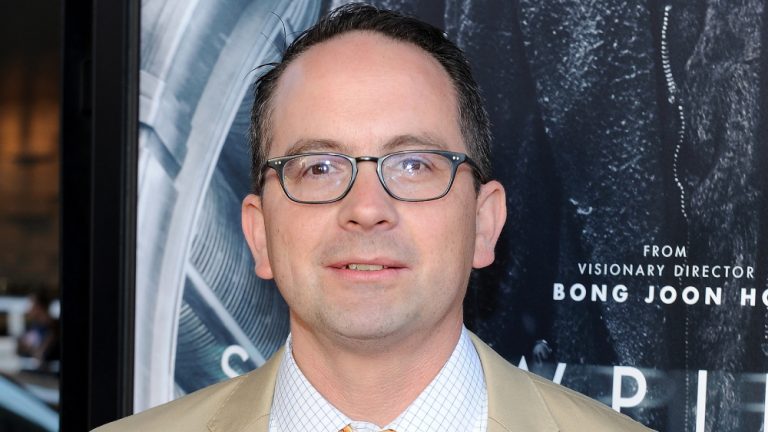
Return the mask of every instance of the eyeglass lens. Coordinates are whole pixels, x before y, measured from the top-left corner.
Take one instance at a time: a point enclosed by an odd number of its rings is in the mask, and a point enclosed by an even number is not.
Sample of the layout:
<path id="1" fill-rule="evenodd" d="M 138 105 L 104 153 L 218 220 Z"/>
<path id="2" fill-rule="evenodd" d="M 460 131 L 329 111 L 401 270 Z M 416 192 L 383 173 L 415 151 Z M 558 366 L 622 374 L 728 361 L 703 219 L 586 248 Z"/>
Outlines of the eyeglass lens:
<path id="1" fill-rule="evenodd" d="M 386 156 L 381 161 L 381 178 L 389 192 L 397 198 L 408 200 L 427 200 L 437 198 L 445 193 L 452 180 L 453 164 L 448 157 L 435 153 L 397 153 Z M 298 201 L 313 202 L 333 201 L 344 195 L 350 186 L 354 172 L 353 161 L 342 156 L 323 154 L 301 155 L 288 161 L 283 166 L 283 185 L 289 195 Z"/>

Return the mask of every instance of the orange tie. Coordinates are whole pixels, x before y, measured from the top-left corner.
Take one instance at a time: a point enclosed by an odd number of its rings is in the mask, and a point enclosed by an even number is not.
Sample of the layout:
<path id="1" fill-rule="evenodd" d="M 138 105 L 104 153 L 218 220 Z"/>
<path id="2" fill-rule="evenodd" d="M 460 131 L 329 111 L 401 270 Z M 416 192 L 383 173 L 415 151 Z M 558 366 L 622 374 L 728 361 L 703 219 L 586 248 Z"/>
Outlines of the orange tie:
<path id="1" fill-rule="evenodd" d="M 352 425 L 347 425 L 342 429 L 338 432 L 354 432 L 351 426 Z M 391 429 L 387 429 L 385 430 L 380 431 L 382 432 L 396 432 L 395 430 Z"/>

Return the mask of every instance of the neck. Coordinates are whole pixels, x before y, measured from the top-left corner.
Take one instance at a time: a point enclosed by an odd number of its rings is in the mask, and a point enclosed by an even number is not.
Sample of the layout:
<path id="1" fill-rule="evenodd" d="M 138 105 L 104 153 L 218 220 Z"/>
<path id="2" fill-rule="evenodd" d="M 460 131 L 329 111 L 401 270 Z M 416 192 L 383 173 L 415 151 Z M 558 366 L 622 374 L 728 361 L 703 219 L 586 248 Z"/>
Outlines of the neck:
<path id="1" fill-rule="evenodd" d="M 399 337 L 393 336 L 387 340 L 361 341 L 330 337 L 313 332 L 292 319 L 292 337 L 293 355 L 299 368 L 313 386 L 332 404 L 351 419 L 369 421 L 383 427 L 391 422 L 411 404 L 440 371 L 454 350 L 460 336 L 462 323 L 460 319 L 447 322 L 428 332 L 415 332 Z"/>

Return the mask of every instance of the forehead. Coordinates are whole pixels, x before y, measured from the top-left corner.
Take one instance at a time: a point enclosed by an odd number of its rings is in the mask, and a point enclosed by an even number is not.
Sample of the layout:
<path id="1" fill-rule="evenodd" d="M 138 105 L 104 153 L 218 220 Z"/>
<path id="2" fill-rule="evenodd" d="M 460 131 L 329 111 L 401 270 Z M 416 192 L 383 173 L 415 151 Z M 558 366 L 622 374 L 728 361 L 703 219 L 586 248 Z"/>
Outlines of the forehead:
<path id="1" fill-rule="evenodd" d="M 279 80 L 272 103 L 272 142 L 270 156 L 282 155 L 295 143 L 302 140 L 338 143 L 340 147 L 351 148 L 357 153 L 376 154 L 377 150 L 397 136 L 423 136 L 449 150 L 465 151 L 457 120 L 458 111 L 454 87 L 449 76 L 440 63 L 427 52 L 412 44 L 395 40 L 373 32 L 351 32 L 314 46 L 295 59 L 285 70 Z"/>

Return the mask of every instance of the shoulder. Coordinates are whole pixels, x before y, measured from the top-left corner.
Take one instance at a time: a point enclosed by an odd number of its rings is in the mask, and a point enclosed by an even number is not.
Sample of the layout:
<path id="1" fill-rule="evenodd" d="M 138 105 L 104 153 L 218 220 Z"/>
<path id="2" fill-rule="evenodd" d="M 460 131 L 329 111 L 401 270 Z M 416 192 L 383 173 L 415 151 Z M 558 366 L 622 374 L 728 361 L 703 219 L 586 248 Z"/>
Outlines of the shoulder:
<path id="1" fill-rule="evenodd" d="M 521 373 L 526 374 L 537 389 L 542 399 L 547 406 L 552 416 L 562 432 L 579 431 L 602 432 L 618 431 L 637 432 L 649 432 L 649 429 L 625 415 L 617 412 L 606 405 L 584 395 L 531 373 L 517 369 Z"/>
<path id="2" fill-rule="evenodd" d="M 626 416 L 616 412 L 609 407 L 586 396 L 516 367 L 505 360 L 473 334 L 473 340 L 483 367 L 488 391 L 489 411 L 489 431 L 516 431 L 531 430 L 553 432 L 612 432 L 616 431 L 639 432 L 649 432 L 649 429 Z"/>
<path id="3" fill-rule="evenodd" d="M 207 424 L 209 420 L 239 385 L 243 383 L 245 377 L 241 376 L 207 387 L 175 400 L 108 424 L 96 429 L 94 432 L 110 432 L 144 430 L 149 431 L 181 430 L 188 431 L 208 431 Z"/>
<path id="4" fill-rule="evenodd" d="M 210 386 L 170 402 L 97 428 L 94 432 L 123 432 L 139 430 L 153 432 L 193 432 L 215 430 L 232 430 L 245 425 L 254 425 L 263 423 L 268 420 L 277 372 L 283 351 L 281 348 L 269 361 L 257 369 L 241 376 Z"/>

